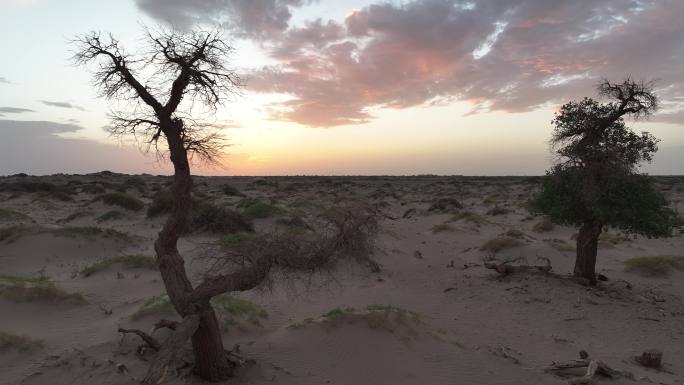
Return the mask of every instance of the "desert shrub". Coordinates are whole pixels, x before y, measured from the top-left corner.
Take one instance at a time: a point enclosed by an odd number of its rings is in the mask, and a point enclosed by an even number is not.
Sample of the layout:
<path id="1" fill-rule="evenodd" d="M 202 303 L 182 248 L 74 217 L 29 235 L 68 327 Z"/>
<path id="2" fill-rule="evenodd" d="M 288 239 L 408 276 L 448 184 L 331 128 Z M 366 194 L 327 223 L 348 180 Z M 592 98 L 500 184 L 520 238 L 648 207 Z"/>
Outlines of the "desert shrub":
<path id="1" fill-rule="evenodd" d="M 526 234 L 520 230 L 516 229 L 510 229 L 504 233 L 505 236 L 518 239 L 525 239 L 527 236 L 527 234 Z"/>
<path id="2" fill-rule="evenodd" d="M 125 240 L 131 238 L 128 234 L 114 229 L 106 228 L 102 228 L 94 226 L 69 226 L 51 230 L 52 234 L 59 236 L 72 238 L 81 236 L 82 237 L 90 238 L 97 237 L 120 240 Z"/>
<path id="3" fill-rule="evenodd" d="M 228 184 L 224 184 L 221 188 L 222 191 L 225 195 L 230 196 L 236 196 L 243 197 L 246 195 L 240 191 L 236 188 Z"/>
<path id="4" fill-rule="evenodd" d="M 455 228 L 446 223 L 440 223 L 442 224 L 437 224 L 432 227 L 431 230 L 433 233 L 448 232 L 453 231 L 456 229 Z"/>
<path id="5" fill-rule="evenodd" d="M 139 211 L 146 205 L 138 199 L 121 192 L 116 193 L 111 193 L 100 195 L 97 199 L 108 205 L 117 206 L 128 210 L 135 211 Z"/>
<path id="6" fill-rule="evenodd" d="M 268 317 L 268 312 L 258 305 L 253 302 L 227 294 L 223 294 L 212 298 L 211 303 L 219 314 L 221 320 L 226 327 L 235 325 L 243 321 L 246 321 L 254 325 L 261 326 L 260 320 Z"/>
<path id="7" fill-rule="evenodd" d="M 70 214 L 66 217 L 57 221 L 59 223 L 68 223 L 80 218 L 86 217 L 92 215 L 92 212 L 88 210 L 80 210 Z"/>
<path id="8" fill-rule="evenodd" d="M 566 252 L 571 252 L 576 250 L 575 246 L 574 246 L 570 244 L 564 240 L 555 238 L 551 239 L 545 239 L 544 242 L 548 243 L 551 247 L 559 251 Z"/>
<path id="9" fill-rule="evenodd" d="M 272 216 L 283 212 L 283 209 L 271 204 L 262 201 L 257 199 L 253 199 L 247 198 L 239 202 L 237 207 L 241 209 L 244 216 L 249 219 L 260 219 L 267 218 Z"/>
<path id="10" fill-rule="evenodd" d="M 454 198 L 448 197 L 443 197 L 434 202 L 428 209 L 428 211 L 435 212 L 449 212 L 464 208 L 463 207 L 462 204 Z"/>
<path id="11" fill-rule="evenodd" d="M 27 233 L 29 229 L 27 227 L 19 225 L 13 225 L 15 226 L 4 227 L 0 228 L 0 242 L 10 243 L 14 241 L 23 235 Z"/>
<path id="12" fill-rule="evenodd" d="M 416 312 L 408 310 L 392 305 L 376 305 L 370 305 L 358 310 L 353 307 L 339 307 L 332 309 L 320 317 L 323 323 L 331 327 L 334 327 L 344 323 L 348 323 L 356 321 L 364 322 L 369 328 L 377 330 L 383 330 L 394 333 L 399 325 L 405 327 L 413 334 L 415 333 L 414 327 L 422 323 L 420 314 Z"/>
<path id="13" fill-rule="evenodd" d="M 104 222 L 112 220 L 116 220 L 121 219 L 125 217 L 125 215 L 119 211 L 114 210 L 110 210 L 95 219 L 98 223 Z"/>
<path id="14" fill-rule="evenodd" d="M 71 195 L 75 192 L 73 188 L 65 185 L 57 185 L 52 183 L 36 180 L 23 180 L 19 181 L 16 181 L 0 183 L 0 191 L 6 192 L 29 193 L 46 193 L 50 194 L 57 193 L 62 193 L 67 195 Z"/>
<path id="15" fill-rule="evenodd" d="M 555 226 L 552 222 L 547 219 L 543 219 L 535 224 L 532 228 L 533 231 L 538 233 L 542 233 L 552 231 L 555 227 Z"/>
<path id="16" fill-rule="evenodd" d="M 131 255 L 120 256 L 107 258 L 85 267 L 80 272 L 82 276 L 87 277 L 101 271 L 106 269 L 115 264 L 120 264 L 125 268 L 131 269 L 136 268 L 157 269 L 157 264 L 155 259 L 148 256 L 137 254 L 133 254 Z"/>
<path id="17" fill-rule="evenodd" d="M 132 176 L 125 179 L 121 186 L 121 192 L 124 192 L 129 189 L 135 189 L 141 193 L 146 192 L 147 188 L 146 182 L 142 177 L 136 176 Z"/>
<path id="18" fill-rule="evenodd" d="M 203 203 L 196 206 L 194 212 L 191 227 L 193 231 L 201 232 L 204 231 L 217 233 L 253 232 L 253 226 L 249 219 L 237 212 L 228 208 L 207 203 Z"/>
<path id="19" fill-rule="evenodd" d="M 173 306 L 168 296 L 164 294 L 165 295 L 154 296 L 144 301 L 142 305 L 131 315 L 131 319 L 136 320 L 149 316 L 162 314 L 171 313 L 175 311 Z"/>
<path id="20" fill-rule="evenodd" d="M 486 252 L 497 253 L 503 250 L 516 247 L 523 246 L 525 243 L 518 239 L 506 236 L 498 237 L 490 240 L 481 245 L 479 249 Z"/>
<path id="21" fill-rule="evenodd" d="M 472 223 L 478 225 L 484 224 L 488 222 L 485 218 L 478 214 L 468 211 L 459 211 L 452 216 L 451 221 L 462 221 Z"/>
<path id="22" fill-rule="evenodd" d="M 498 206 L 496 206 L 489 210 L 488 210 L 486 214 L 492 216 L 506 215 L 512 212 L 510 209 Z"/>
<path id="23" fill-rule="evenodd" d="M 26 215 L 13 210 L 0 208 L 0 221 L 10 221 L 26 219 L 29 217 Z"/>
<path id="24" fill-rule="evenodd" d="M 605 231 L 600 234 L 598 241 L 600 245 L 606 247 L 613 247 L 621 243 L 630 241 L 630 238 L 624 234 L 614 233 Z"/>
<path id="25" fill-rule="evenodd" d="M 103 194 L 107 191 L 106 190 L 101 184 L 97 183 L 87 183 L 89 184 L 84 184 L 80 186 L 80 190 L 84 193 L 91 194 Z"/>
<path id="26" fill-rule="evenodd" d="M 294 229 L 311 230 L 311 226 L 301 217 L 297 215 L 292 215 L 276 219 L 276 223 L 289 228 Z"/>
<path id="27" fill-rule="evenodd" d="M 38 339 L 34 339 L 24 335 L 18 335 L 0 331 L 0 353 L 4 353 L 13 350 L 22 353 L 27 353 L 42 349 L 45 345 L 43 341 Z"/>
<path id="28" fill-rule="evenodd" d="M 659 256 L 655 256 L 637 257 L 631 258 L 624 262 L 626 271 L 631 271 L 640 273 L 649 276 L 666 276 L 674 270 L 684 270 L 684 256 L 661 255 Z"/>
<path id="29" fill-rule="evenodd" d="M 174 198 L 172 192 L 167 190 L 159 190 L 154 196 L 151 203 L 148 207 L 147 213 L 147 217 L 152 218 L 160 215 L 165 214 L 170 212 L 173 206 Z"/>
<path id="30" fill-rule="evenodd" d="M 0 297 L 13 302 L 42 302 L 55 304 L 59 303 L 76 304 L 82 304 L 86 302 L 85 298 L 79 293 L 68 293 L 61 289 L 56 284 L 45 277 L 34 278 L 0 275 Z"/>

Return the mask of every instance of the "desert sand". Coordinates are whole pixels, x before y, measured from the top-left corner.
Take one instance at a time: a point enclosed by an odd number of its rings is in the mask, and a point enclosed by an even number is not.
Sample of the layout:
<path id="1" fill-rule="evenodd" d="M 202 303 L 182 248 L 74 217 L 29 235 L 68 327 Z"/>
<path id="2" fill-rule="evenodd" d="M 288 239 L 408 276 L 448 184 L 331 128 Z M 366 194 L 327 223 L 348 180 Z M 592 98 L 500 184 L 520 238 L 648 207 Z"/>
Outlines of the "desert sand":
<path id="1" fill-rule="evenodd" d="M 596 287 L 585 287 L 567 278 L 573 271 L 575 229 L 546 223 L 528 212 L 525 204 L 537 187 L 538 179 L 518 177 L 195 177 L 195 198 L 238 210 L 245 199 L 258 199 L 276 208 L 252 220 L 258 233 L 292 225 L 294 216 L 306 222 L 322 210 L 352 199 L 367 202 L 377 209 L 381 224 L 372 258 L 382 266 L 378 273 L 351 262 L 306 279 L 276 277 L 263 289 L 233 294 L 247 310 L 231 315 L 223 314 L 225 347 L 239 346 L 239 354 L 248 361 L 227 384 L 349 385 L 564 384 L 569 380 L 544 369 L 553 362 L 576 359 L 581 349 L 619 370 L 632 372 L 634 379 L 597 379 L 596 383 L 627 384 L 684 384 L 684 272 L 676 269 L 658 276 L 625 270 L 625 261 L 634 257 L 684 254 L 684 238 L 680 232 L 667 239 L 630 238 L 612 230 L 603 235 L 596 270 L 606 278 Z M 0 383 L 35 385 L 62 384 L 135 384 L 143 377 L 153 353 L 138 354 L 139 337 L 117 333 L 119 327 L 151 331 L 157 320 L 175 318 L 168 306 L 150 306 L 153 297 L 165 294 L 160 275 L 153 267 L 132 267 L 118 261 L 92 268 L 95 263 L 130 255 L 153 256 L 153 242 L 166 216 L 148 218 L 147 209 L 157 191 L 164 190 L 172 178 L 148 175 L 132 176 L 105 172 L 86 175 L 56 175 L 37 178 L 17 176 L 2 178 L 0 192 L 0 282 L 7 287 L 21 277 L 30 278 L 22 286 L 49 284 L 73 295 L 57 299 L 0 297 L 0 332 L 26 337 L 35 344 L 23 350 L 9 346 L 0 351 Z M 195 231 L 182 239 L 181 250 L 193 279 L 199 280 L 210 266 L 207 257 L 221 250 L 215 246 L 226 235 Z M 551 275 L 537 270 L 502 276 L 482 264 L 492 259 L 518 265 L 552 265 Z M 659 177 L 659 185 L 679 212 L 684 212 L 684 178 Z M 7 185 L 28 180 L 70 187 L 68 193 L 14 191 Z M 144 202 L 145 208 L 133 210 L 107 204 L 99 196 L 117 191 Z M 646 349 L 663 351 L 663 370 L 646 369 L 632 359 Z M 168 384 L 199 383 L 197 378 L 181 370 L 180 377 L 170 376 Z M 223 186 L 230 185 L 246 196 L 227 195 Z M 164 329 L 152 334 L 163 340 Z"/>

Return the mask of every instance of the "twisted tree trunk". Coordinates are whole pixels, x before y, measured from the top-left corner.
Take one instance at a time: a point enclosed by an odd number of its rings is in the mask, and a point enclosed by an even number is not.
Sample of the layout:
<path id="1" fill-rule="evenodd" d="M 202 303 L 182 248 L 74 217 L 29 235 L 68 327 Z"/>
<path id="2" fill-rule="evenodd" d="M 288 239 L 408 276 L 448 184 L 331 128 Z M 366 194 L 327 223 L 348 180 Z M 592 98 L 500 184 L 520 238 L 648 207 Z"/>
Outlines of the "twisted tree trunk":
<path id="1" fill-rule="evenodd" d="M 159 234 L 155 246 L 159 268 L 169 297 L 177 312 L 184 318 L 195 316 L 199 316 L 199 323 L 192 337 L 192 342 L 197 373 L 204 380 L 216 382 L 231 376 L 233 368 L 225 354 L 220 330 L 214 310 L 209 301 L 211 297 L 193 298 L 193 287 L 189 280 L 184 265 L 184 261 L 177 250 L 177 241 L 190 222 L 192 206 L 192 182 L 187 154 L 181 135 L 183 121 L 176 119 L 168 123 L 164 130 L 170 152 L 170 158 L 174 168 L 174 178 L 173 189 L 174 201 L 172 211 Z"/>
<path id="2" fill-rule="evenodd" d="M 599 237 L 602 229 L 602 225 L 594 223 L 585 223 L 580 229 L 577 239 L 576 254 L 576 259 L 574 269 L 574 276 L 578 278 L 587 280 L 589 284 L 593 286 L 597 284 L 595 270 L 598 242 Z"/>

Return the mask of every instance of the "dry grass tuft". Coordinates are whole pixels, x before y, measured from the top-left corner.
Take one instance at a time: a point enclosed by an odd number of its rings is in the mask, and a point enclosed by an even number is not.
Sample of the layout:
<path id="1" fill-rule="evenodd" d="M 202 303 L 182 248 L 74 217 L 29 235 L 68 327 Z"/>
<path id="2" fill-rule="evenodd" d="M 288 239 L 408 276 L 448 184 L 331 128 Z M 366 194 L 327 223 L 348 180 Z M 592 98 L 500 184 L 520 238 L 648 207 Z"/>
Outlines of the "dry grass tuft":
<path id="1" fill-rule="evenodd" d="M 661 255 L 659 256 L 655 256 L 637 257 L 631 258 L 624 262 L 626 271 L 630 271 L 637 272 L 643 275 L 650 276 L 664 276 L 668 275 L 675 270 L 684 270 L 684 256 Z"/>
<path id="2" fill-rule="evenodd" d="M 518 239 L 506 236 L 498 237 L 490 240 L 481 245 L 479 249 L 482 251 L 490 252 L 495 254 L 503 250 L 511 248 L 518 247 L 525 245 L 525 243 Z"/>
<path id="3" fill-rule="evenodd" d="M 0 297 L 13 302 L 40 302 L 54 304 L 83 304 L 87 302 L 81 293 L 68 293 L 59 287 L 53 282 L 45 277 L 34 278 L 4 275 L 0 275 Z"/>
<path id="4" fill-rule="evenodd" d="M 18 335 L 1 331 L 0 332 L 0 353 L 4 353 L 10 351 L 16 351 L 22 353 L 28 353 L 43 349 L 45 345 L 42 340 L 36 339 L 23 335 Z"/>

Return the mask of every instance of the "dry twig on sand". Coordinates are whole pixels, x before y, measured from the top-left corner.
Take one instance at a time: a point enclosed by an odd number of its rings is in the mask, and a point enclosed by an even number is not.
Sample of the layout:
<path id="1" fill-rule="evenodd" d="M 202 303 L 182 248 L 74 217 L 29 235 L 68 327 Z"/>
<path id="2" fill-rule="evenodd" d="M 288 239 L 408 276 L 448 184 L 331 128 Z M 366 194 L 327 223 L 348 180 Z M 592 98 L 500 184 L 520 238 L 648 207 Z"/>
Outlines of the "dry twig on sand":
<path id="1" fill-rule="evenodd" d="M 580 359 L 558 362 L 553 362 L 551 366 L 547 367 L 545 371 L 554 372 L 559 372 L 571 369 L 583 368 L 587 368 L 586 374 L 580 377 L 575 378 L 569 381 L 570 385 L 592 384 L 594 377 L 598 374 L 611 378 L 615 378 L 622 377 L 634 380 L 634 376 L 629 372 L 614 369 L 604 362 L 599 360 L 591 359 L 587 353 L 581 350 L 580 355 Z"/>
<path id="2" fill-rule="evenodd" d="M 485 268 L 494 270 L 498 273 L 503 276 L 518 272 L 540 272 L 547 273 L 551 272 L 552 268 L 549 258 L 539 258 L 546 262 L 545 265 L 511 265 L 512 260 L 505 261 L 501 262 L 495 260 L 487 261 L 483 264 Z"/>

